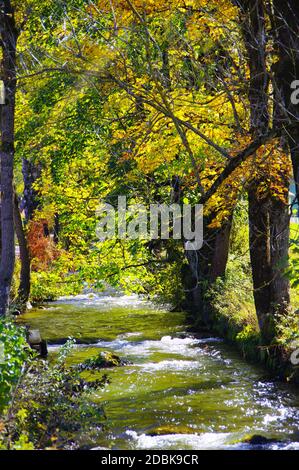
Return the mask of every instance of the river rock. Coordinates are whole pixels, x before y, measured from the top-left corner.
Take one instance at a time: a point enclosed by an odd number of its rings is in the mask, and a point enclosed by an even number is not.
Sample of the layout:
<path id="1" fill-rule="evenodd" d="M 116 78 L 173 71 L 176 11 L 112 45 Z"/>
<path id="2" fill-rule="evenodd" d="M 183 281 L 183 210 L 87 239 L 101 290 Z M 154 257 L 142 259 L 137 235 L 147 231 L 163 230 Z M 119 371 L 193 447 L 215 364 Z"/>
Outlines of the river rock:
<path id="1" fill-rule="evenodd" d="M 27 340 L 31 348 L 38 352 L 40 356 L 44 358 L 48 356 L 47 342 L 44 340 L 42 340 L 41 335 L 39 330 L 35 329 L 36 330 L 29 330 Z"/>
<path id="2" fill-rule="evenodd" d="M 28 335 L 28 341 L 30 345 L 36 345 L 41 343 L 42 340 L 39 329 L 38 331 L 37 329 L 34 330 L 29 330 Z"/>
<path id="3" fill-rule="evenodd" d="M 118 356 L 110 352 L 105 351 L 92 358 L 88 359 L 81 364 L 79 365 L 79 369 L 82 370 L 90 370 L 108 368 L 116 367 L 124 365 L 125 365 L 129 362 L 122 359 Z"/>
<path id="4" fill-rule="evenodd" d="M 264 446 L 268 444 L 275 443 L 277 442 L 277 440 L 265 437 L 266 436 L 258 435 L 252 435 L 250 436 L 246 436 L 241 442 L 249 444 L 253 446 Z"/>
<path id="5" fill-rule="evenodd" d="M 160 436 L 174 434 L 193 434 L 195 433 L 194 429 L 192 429 L 186 426 L 180 426 L 164 425 L 166 426 L 162 426 L 155 428 L 148 433 L 147 434 L 147 435 L 152 436 Z"/>

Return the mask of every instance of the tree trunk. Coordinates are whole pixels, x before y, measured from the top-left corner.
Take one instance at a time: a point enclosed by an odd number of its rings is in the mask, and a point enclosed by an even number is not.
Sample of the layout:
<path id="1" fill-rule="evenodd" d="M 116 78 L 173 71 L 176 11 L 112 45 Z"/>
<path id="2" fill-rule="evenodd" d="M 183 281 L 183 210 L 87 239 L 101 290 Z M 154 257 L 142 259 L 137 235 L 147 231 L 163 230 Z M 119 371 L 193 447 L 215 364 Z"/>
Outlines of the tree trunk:
<path id="1" fill-rule="evenodd" d="M 54 218 L 54 233 L 53 240 L 55 244 L 58 244 L 59 240 L 60 230 L 60 225 L 59 214 L 57 213 L 55 213 Z"/>
<path id="2" fill-rule="evenodd" d="M 204 220 L 204 244 L 200 251 L 186 251 L 186 255 L 188 262 L 188 266 L 183 268 L 183 274 L 186 297 L 187 310 L 192 312 L 208 327 L 212 326 L 210 311 L 211 311 L 209 303 L 205 300 L 205 295 L 209 287 L 211 287 L 217 278 L 225 276 L 227 262 L 229 253 L 230 237 L 232 222 L 232 215 L 228 222 L 224 223 L 220 229 L 216 230 L 208 227 L 212 217 L 211 215 L 208 219 Z"/>
<path id="3" fill-rule="evenodd" d="M 278 0 L 273 0 L 274 13 L 275 45 L 280 59 L 274 68 L 274 75 L 275 105 L 276 111 L 274 125 L 281 128 L 282 134 L 288 143 L 290 151 L 293 170 L 293 175 L 296 187 L 296 197 L 298 203 L 299 197 L 299 105 L 292 101 L 292 94 L 295 89 L 291 86 L 294 81 L 299 79 L 299 9 L 297 0 L 288 0 L 288 2 L 282 2 Z M 273 228 L 276 233 L 276 238 L 280 240 L 280 256 L 282 260 L 287 259 L 288 251 L 289 227 L 288 222 L 289 216 L 289 212 L 285 207 L 277 214 L 275 209 L 273 215 Z M 289 301 L 289 287 L 287 281 L 279 278 L 275 277 L 274 286 L 274 292 L 281 291 L 284 296 L 286 305 Z M 277 304 L 281 299 L 276 299 Z"/>
<path id="4" fill-rule="evenodd" d="M 265 343 L 271 342 L 275 334 L 274 323 L 276 312 L 287 309 L 289 301 L 289 281 L 285 278 L 282 263 L 287 258 L 289 242 L 289 221 L 287 217 L 288 205 L 280 201 L 267 190 L 264 195 L 259 194 L 259 185 L 264 182 L 257 178 L 250 187 L 248 195 L 249 205 L 250 249 L 255 306 L 262 336 Z M 243 0 L 238 2 L 243 16 L 243 33 L 250 72 L 250 80 L 249 95 L 251 122 L 251 132 L 254 137 L 264 134 L 268 130 L 269 122 L 268 86 L 269 80 L 266 61 L 266 41 L 267 35 L 265 23 L 265 2 L 261 0 Z M 284 182 L 288 190 L 288 181 Z"/>
<path id="5" fill-rule="evenodd" d="M 21 269 L 20 278 L 20 282 L 18 290 L 18 295 L 16 300 L 16 304 L 21 314 L 26 310 L 26 306 L 29 299 L 30 291 L 30 258 L 28 246 L 26 237 L 24 232 L 23 225 L 19 208 L 18 199 L 16 194 L 14 200 L 14 213 L 15 229 L 19 245 L 20 253 Z"/>
<path id="6" fill-rule="evenodd" d="M 248 196 L 249 207 L 250 249 L 255 306 L 260 328 L 264 341 L 270 343 L 275 335 L 275 315 L 287 313 L 290 300 L 289 285 L 289 281 L 284 272 L 288 264 L 289 240 L 289 210 L 287 202 L 282 201 L 269 195 L 262 197 L 258 193 L 258 187 L 251 187 Z"/>
<path id="7" fill-rule="evenodd" d="M 215 240 L 209 277 L 211 283 L 215 282 L 217 278 L 222 277 L 222 279 L 225 275 L 229 252 L 230 242 L 230 237 L 232 225 L 233 215 L 231 215 L 229 219 L 217 232 L 215 236 Z"/>
<path id="8" fill-rule="evenodd" d="M 274 14 L 275 46 L 278 52 L 279 60 L 273 68 L 274 78 L 275 101 L 276 105 L 275 126 L 280 127 L 285 136 L 290 148 L 293 169 L 293 173 L 296 186 L 297 200 L 299 195 L 299 105 L 292 101 L 291 97 L 294 89 L 291 85 L 295 80 L 299 80 L 299 9 L 297 0 L 288 0 L 288 2 L 282 2 L 279 0 L 273 0 Z"/>
<path id="9" fill-rule="evenodd" d="M 289 208 L 287 203 L 277 199 L 272 201 L 272 205 L 270 214 L 271 246 L 271 274 L 272 278 L 271 287 L 271 300 L 276 313 L 282 314 L 286 312 L 290 302 L 290 287 L 288 278 L 284 274 L 285 269 L 288 267 L 289 243 L 290 231 L 290 223 Z"/>
<path id="10" fill-rule="evenodd" d="M 289 242 L 289 210 L 287 202 L 268 196 L 262 199 L 252 188 L 249 194 L 250 245 L 251 261 L 253 278 L 254 294 L 256 310 L 260 328 L 265 343 L 270 343 L 275 335 L 275 318 L 279 315 L 287 313 L 290 300 L 290 287 L 288 278 L 284 273 L 288 264 Z"/>
<path id="11" fill-rule="evenodd" d="M 13 172 L 14 150 L 14 127 L 15 105 L 16 81 L 16 44 L 18 35 L 15 24 L 14 15 L 14 11 L 9 0 L 0 1 L 0 30 L 2 54 L 2 79 L 4 83 L 6 100 L 5 105 L 0 106 L 1 110 L 1 148 L 0 152 L 1 164 L 1 237 L 2 241 L 1 248 L 0 277 L 0 317 L 5 315 L 8 309 L 10 290 L 14 268 L 15 256 L 14 229 L 14 205 Z"/>
<path id="12" fill-rule="evenodd" d="M 248 193 L 249 227 L 249 233 L 250 255 L 252 272 L 252 276 L 254 292 L 254 297 L 256 312 L 261 332 L 267 341 L 272 335 L 269 329 L 269 318 L 271 307 L 271 259 L 270 236 L 270 217 L 269 212 L 271 201 L 268 196 L 261 200 L 257 193 L 258 187 L 251 187 Z"/>
<path id="13" fill-rule="evenodd" d="M 22 163 L 22 170 L 24 185 L 24 195 L 22 203 L 22 209 L 24 209 L 26 222 L 28 222 L 33 219 L 34 212 L 35 212 L 39 205 L 38 196 L 37 191 L 33 187 L 33 185 L 40 176 L 41 172 L 41 169 L 39 164 L 32 163 L 30 160 L 23 158 Z"/>

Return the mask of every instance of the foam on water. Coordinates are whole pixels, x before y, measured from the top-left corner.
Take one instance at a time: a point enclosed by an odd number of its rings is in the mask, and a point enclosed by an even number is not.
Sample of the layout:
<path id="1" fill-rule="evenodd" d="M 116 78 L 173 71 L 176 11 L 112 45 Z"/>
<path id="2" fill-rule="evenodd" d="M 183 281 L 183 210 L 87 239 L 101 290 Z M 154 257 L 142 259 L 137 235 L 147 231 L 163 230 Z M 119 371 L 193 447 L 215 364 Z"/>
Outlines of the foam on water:
<path id="1" fill-rule="evenodd" d="M 237 440 L 242 438 L 242 434 L 234 433 L 218 433 L 186 434 L 169 434 L 154 436 L 143 434 L 139 434 L 135 431 L 127 430 L 125 434 L 127 435 L 128 439 L 134 441 L 136 449 L 141 450 L 153 449 L 162 450 L 180 449 L 201 450 L 252 450 L 257 449 L 280 450 L 299 450 L 299 442 L 283 443 L 285 442 L 270 443 L 258 445 L 242 442 L 234 442 Z"/>
<path id="2" fill-rule="evenodd" d="M 233 438 L 233 435 L 229 433 L 205 433 L 200 435 L 194 434 L 169 434 L 158 436 L 152 436 L 144 434 L 139 435 L 134 431 L 129 430 L 125 432 L 129 438 L 136 442 L 136 449 L 161 449 L 165 450 L 175 448 L 177 449 L 182 448 L 186 449 L 187 448 L 195 450 L 199 450 L 222 449 L 226 447 Z"/>
<path id="3" fill-rule="evenodd" d="M 178 354 L 190 357 L 194 357 L 201 353 L 202 349 L 195 346 L 201 344 L 202 344 L 203 340 L 196 339 L 191 337 L 179 338 L 169 336 L 165 336 L 158 340 L 132 341 L 128 341 L 119 337 L 115 340 L 110 342 L 104 341 L 99 341 L 96 345 L 97 347 L 113 349 L 114 351 L 129 355 L 144 356 L 148 356 L 155 352 L 161 352 L 174 354 Z"/>
<path id="4" fill-rule="evenodd" d="M 63 296 L 59 298 L 56 302 L 58 304 L 80 304 L 80 306 L 93 307 L 91 306 L 108 308 L 121 307 L 140 308 L 140 307 L 155 308 L 150 302 L 146 302 L 143 298 L 139 296 L 134 294 L 130 295 L 125 295 L 115 292 L 111 292 L 107 291 L 100 294 L 90 293 L 82 294 L 74 296 Z"/>
<path id="5" fill-rule="evenodd" d="M 146 372 L 153 372 L 167 370 L 167 371 L 194 370 L 199 369 L 199 365 L 198 361 L 175 360 L 163 360 L 165 361 L 155 362 L 151 362 L 143 364 L 138 364 L 137 366 L 141 368 Z"/>

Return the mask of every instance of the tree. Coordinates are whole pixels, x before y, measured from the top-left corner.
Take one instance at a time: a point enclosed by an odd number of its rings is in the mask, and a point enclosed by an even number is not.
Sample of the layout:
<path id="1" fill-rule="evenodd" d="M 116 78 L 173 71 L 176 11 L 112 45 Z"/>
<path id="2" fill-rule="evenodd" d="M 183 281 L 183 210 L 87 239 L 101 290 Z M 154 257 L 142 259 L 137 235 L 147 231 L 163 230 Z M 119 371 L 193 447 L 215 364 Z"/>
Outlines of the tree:
<path id="1" fill-rule="evenodd" d="M 299 25 L 299 11 L 297 2 L 293 0 L 283 3 L 278 0 L 272 0 L 272 22 L 274 41 L 274 46 L 279 58 L 278 62 L 273 67 L 273 79 L 275 94 L 275 124 L 280 130 L 286 141 L 289 145 L 292 161 L 294 179 L 296 184 L 298 194 L 299 182 L 299 106 L 296 99 L 292 101 L 292 95 L 295 91 L 299 74 L 299 57 L 298 53 L 299 43 L 298 35 Z"/>
<path id="2" fill-rule="evenodd" d="M 15 21 L 15 12 L 10 0 L 1 0 L 0 5 L 0 30 L 2 57 L 1 74 L 5 89 L 5 105 L 1 105 L 1 147 L 0 151 L 1 191 L 1 249 L 0 272 L 0 317 L 5 315 L 8 307 L 10 291 L 14 267 L 15 254 L 14 233 L 14 199 L 13 176 L 14 152 L 14 128 L 15 106 L 16 82 L 16 49 L 18 36 L 18 32 Z"/>
<path id="3" fill-rule="evenodd" d="M 15 302 L 18 313 L 23 313 L 26 309 L 30 294 L 30 279 L 31 263 L 29 250 L 21 216 L 19 206 L 18 198 L 15 192 L 14 197 L 14 218 L 15 230 L 18 241 L 19 246 L 20 260 L 21 264 L 20 279 L 20 283 L 18 289 L 18 294 Z"/>

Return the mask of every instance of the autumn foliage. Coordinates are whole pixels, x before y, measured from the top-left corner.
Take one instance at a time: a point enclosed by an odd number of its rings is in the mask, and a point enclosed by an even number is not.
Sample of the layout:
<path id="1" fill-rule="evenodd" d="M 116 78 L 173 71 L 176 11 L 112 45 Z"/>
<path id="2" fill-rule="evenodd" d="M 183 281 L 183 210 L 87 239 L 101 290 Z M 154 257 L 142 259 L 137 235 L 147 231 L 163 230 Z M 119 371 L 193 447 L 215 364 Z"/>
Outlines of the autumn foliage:
<path id="1" fill-rule="evenodd" d="M 44 219 L 36 220 L 30 221 L 28 229 L 28 233 L 27 237 L 30 254 L 32 261 L 32 269 L 35 271 L 48 269 L 52 261 L 56 259 L 59 255 L 59 251 L 55 245 L 54 241 L 52 239 L 49 235 L 48 225 L 48 221 Z"/>

